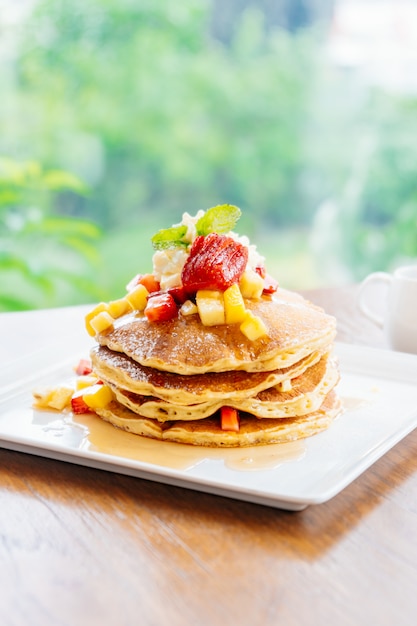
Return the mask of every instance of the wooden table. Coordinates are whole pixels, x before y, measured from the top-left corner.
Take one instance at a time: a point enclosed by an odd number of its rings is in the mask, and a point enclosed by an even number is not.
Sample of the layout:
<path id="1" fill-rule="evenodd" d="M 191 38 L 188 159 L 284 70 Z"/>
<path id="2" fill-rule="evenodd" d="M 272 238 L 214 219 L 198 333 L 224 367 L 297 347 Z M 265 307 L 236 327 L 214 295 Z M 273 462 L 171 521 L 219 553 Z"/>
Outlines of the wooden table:
<path id="1" fill-rule="evenodd" d="M 229 624 L 243 626 L 365 625 L 410 626 L 417 623 L 417 431 L 412 433 L 331 501 L 295 513 L 215 496 L 0 449 L 0 625 L 5 626 L 54 626 L 107 625 L 176 626 Z M 355 287 L 308 292 L 308 297 L 338 317 L 340 341 L 385 347 L 382 333 L 364 320 L 354 307 Z"/>

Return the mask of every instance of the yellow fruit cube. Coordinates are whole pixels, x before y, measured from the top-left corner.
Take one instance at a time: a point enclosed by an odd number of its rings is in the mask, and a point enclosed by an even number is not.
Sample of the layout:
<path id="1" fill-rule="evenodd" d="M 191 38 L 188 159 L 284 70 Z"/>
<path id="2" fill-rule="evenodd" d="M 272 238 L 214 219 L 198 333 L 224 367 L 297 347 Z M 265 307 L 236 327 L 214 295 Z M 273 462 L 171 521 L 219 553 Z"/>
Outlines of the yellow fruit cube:
<path id="1" fill-rule="evenodd" d="M 105 408 L 113 399 L 113 393 L 110 387 L 106 385 L 102 384 L 95 384 L 94 386 L 88 387 L 82 395 L 84 401 L 87 406 L 92 409 Z"/>
<path id="2" fill-rule="evenodd" d="M 240 323 L 244 321 L 247 313 L 243 298 L 238 284 L 235 284 L 225 290 L 224 295 L 225 320 L 227 324 L 233 324 Z"/>
<path id="3" fill-rule="evenodd" d="M 250 269 L 246 269 L 242 276 L 239 284 L 242 295 L 244 298 L 255 299 L 259 299 L 261 298 L 264 286 L 264 280 L 258 273 L 253 270 L 249 268 Z"/>
<path id="4" fill-rule="evenodd" d="M 55 409 L 60 411 L 69 406 L 74 390 L 72 386 L 61 385 L 54 390 L 50 399 L 49 398 L 48 406 Z"/>
<path id="5" fill-rule="evenodd" d="M 108 311 L 113 318 L 116 319 L 128 313 L 132 310 L 132 306 L 126 298 L 122 298 L 117 300 L 109 302 L 108 307 Z"/>
<path id="6" fill-rule="evenodd" d="M 197 313 L 198 311 L 197 305 L 193 302 L 191 300 L 187 300 L 181 305 L 180 310 L 181 315 L 186 316 L 192 315 Z"/>
<path id="7" fill-rule="evenodd" d="M 94 374 L 91 374 L 87 375 L 78 376 L 75 382 L 75 386 L 76 390 L 81 390 L 96 384 L 98 380 L 98 377 Z"/>
<path id="8" fill-rule="evenodd" d="M 93 336 L 97 333 L 91 325 L 91 320 L 96 317 L 100 313 L 106 311 L 108 312 L 108 304 L 101 302 L 85 316 L 85 325 L 88 333 Z"/>
<path id="9" fill-rule="evenodd" d="M 113 329 L 113 325 L 114 319 L 107 311 L 102 311 L 90 320 L 90 325 L 96 334 L 108 331 Z"/>
<path id="10" fill-rule="evenodd" d="M 199 290 L 196 295 L 196 302 L 198 311 L 202 324 L 206 326 L 211 326 L 225 324 L 225 315 L 223 293 L 215 290 Z"/>
<path id="11" fill-rule="evenodd" d="M 134 310 L 142 311 L 145 309 L 147 302 L 147 298 L 149 293 L 145 286 L 141 284 L 139 284 L 131 291 L 125 296 L 125 298 Z"/>
<path id="12" fill-rule="evenodd" d="M 53 388 L 35 389 L 33 392 L 34 400 L 34 407 L 41 409 L 52 408 L 57 410 L 61 410 L 70 405 L 71 398 L 74 391 L 73 387 L 66 385 L 62 385 Z"/>
<path id="13" fill-rule="evenodd" d="M 246 318 L 240 326 L 241 331 L 250 341 L 254 341 L 259 338 L 268 335 L 267 328 L 264 323 L 259 317 L 248 311 Z"/>
<path id="14" fill-rule="evenodd" d="M 51 388 L 37 388 L 33 390 L 32 394 L 34 398 L 34 406 L 37 408 L 49 408 L 49 400 L 50 400 L 55 389 Z"/>

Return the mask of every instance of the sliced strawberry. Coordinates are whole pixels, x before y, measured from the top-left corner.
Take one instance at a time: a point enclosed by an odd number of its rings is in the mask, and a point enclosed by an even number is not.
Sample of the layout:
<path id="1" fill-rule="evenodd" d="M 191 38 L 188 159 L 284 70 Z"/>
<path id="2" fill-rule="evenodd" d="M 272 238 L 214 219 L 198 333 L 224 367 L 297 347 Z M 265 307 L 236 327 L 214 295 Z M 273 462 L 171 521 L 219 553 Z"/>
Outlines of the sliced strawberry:
<path id="1" fill-rule="evenodd" d="M 92 411 L 85 402 L 83 396 L 86 390 L 82 389 L 73 394 L 71 401 L 71 409 L 74 414 L 80 414 L 91 413 Z"/>
<path id="2" fill-rule="evenodd" d="M 169 288 L 167 291 L 174 299 L 177 304 L 181 305 L 188 299 L 188 295 L 183 286 L 179 286 L 177 287 Z"/>
<path id="3" fill-rule="evenodd" d="M 75 373 L 80 376 L 84 375 L 88 375 L 92 373 L 92 369 L 91 362 L 89 359 L 80 359 L 79 363 L 75 369 Z"/>
<path id="4" fill-rule="evenodd" d="M 278 288 L 278 282 L 272 277 L 268 274 L 266 274 L 264 278 L 264 283 L 263 294 L 266 295 L 270 295 L 276 292 Z"/>
<path id="5" fill-rule="evenodd" d="M 158 293 L 149 297 L 144 313 L 149 321 L 152 322 L 167 321 L 174 318 L 177 314 L 178 307 L 172 295 L 168 293 Z"/>
<path id="6" fill-rule="evenodd" d="M 228 406 L 224 406 L 220 408 L 221 430 L 239 432 L 240 425 L 239 414 L 237 409 Z"/>
<path id="7" fill-rule="evenodd" d="M 135 287 L 141 283 L 147 290 L 150 293 L 156 292 L 160 290 L 160 284 L 155 278 L 152 274 L 138 274 L 127 284 L 126 288 L 129 293 Z"/>
<path id="8" fill-rule="evenodd" d="M 198 236 L 191 247 L 189 256 L 182 271 L 182 283 L 186 292 L 192 294 L 200 290 L 217 290 L 224 291 L 233 284 L 239 281 L 246 267 L 248 256 L 248 248 L 228 236 L 211 233 L 206 236 Z"/>
<path id="9" fill-rule="evenodd" d="M 266 270 L 264 266 L 256 266 L 255 270 L 257 274 L 258 273 L 261 278 L 265 278 L 266 276 Z"/>

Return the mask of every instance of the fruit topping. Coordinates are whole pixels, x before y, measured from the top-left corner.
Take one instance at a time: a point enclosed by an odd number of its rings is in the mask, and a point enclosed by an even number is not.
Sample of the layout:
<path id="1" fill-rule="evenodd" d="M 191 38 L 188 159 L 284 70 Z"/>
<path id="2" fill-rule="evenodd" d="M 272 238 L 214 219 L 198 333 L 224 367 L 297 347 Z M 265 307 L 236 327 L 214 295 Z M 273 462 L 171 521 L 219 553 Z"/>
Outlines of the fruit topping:
<path id="1" fill-rule="evenodd" d="M 181 276 L 183 286 L 187 293 L 192 294 L 200 290 L 217 290 L 224 291 L 233 284 L 238 283 L 247 265 L 248 255 L 248 248 L 230 237 L 216 233 L 211 233 L 206 236 L 197 236 L 191 247 L 189 256 L 183 268 Z"/>
<path id="2" fill-rule="evenodd" d="M 75 369 L 75 373 L 79 376 L 81 376 L 88 375 L 92 373 L 92 367 L 91 360 L 87 359 L 80 359 Z"/>
<path id="3" fill-rule="evenodd" d="M 240 425 L 239 414 L 237 409 L 227 406 L 223 406 L 220 410 L 220 415 L 221 429 L 226 431 L 230 431 L 239 432 Z"/>
<path id="4" fill-rule="evenodd" d="M 150 322 L 156 322 L 167 321 L 174 318 L 177 314 L 178 308 L 176 303 L 172 295 L 168 293 L 159 293 L 154 295 L 150 295 L 148 299 L 147 304 L 144 311 L 145 315 Z"/>
<path id="5" fill-rule="evenodd" d="M 267 328 L 262 320 L 251 312 L 247 311 L 246 317 L 240 326 L 240 330 L 250 341 L 254 341 L 268 334 Z"/>
<path id="6" fill-rule="evenodd" d="M 255 271 L 250 268 L 247 268 L 242 275 L 239 284 L 242 295 L 244 298 L 253 299 L 259 300 L 262 295 L 264 287 L 264 279 Z"/>
<path id="7" fill-rule="evenodd" d="M 133 309 L 140 311 L 144 310 L 146 306 L 149 293 L 145 286 L 141 284 L 139 284 L 131 290 L 125 297 L 128 302 L 129 302 Z"/>
<path id="8" fill-rule="evenodd" d="M 278 287 L 278 283 L 273 277 L 268 274 L 266 274 L 264 278 L 263 294 L 266 295 L 271 295 L 277 291 Z"/>
<path id="9" fill-rule="evenodd" d="M 212 326 L 225 324 L 225 313 L 223 292 L 216 290 L 199 290 L 196 295 L 196 303 L 201 322 L 205 326 Z"/>

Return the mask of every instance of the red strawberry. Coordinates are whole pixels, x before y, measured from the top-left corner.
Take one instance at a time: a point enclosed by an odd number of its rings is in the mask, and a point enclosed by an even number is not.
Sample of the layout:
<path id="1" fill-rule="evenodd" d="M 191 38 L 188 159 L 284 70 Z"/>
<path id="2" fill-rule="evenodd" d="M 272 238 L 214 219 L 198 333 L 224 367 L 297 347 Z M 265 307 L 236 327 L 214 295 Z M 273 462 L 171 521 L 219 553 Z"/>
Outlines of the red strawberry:
<path id="1" fill-rule="evenodd" d="M 158 291 L 161 288 L 159 283 L 152 274 L 137 274 L 129 283 L 126 287 L 128 292 L 135 288 L 137 285 L 141 284 L 151 293 Z"/>
<path id="2" fill-rule="evenodd" d="M 78 375 L 87 375 L 91 373 L 92 372 L 91 361 L 88 359 L 80 359 L 79 363 L 75 369 L 75 373 Z"/>
<path id="3" fill-rule="evenodd" d="M 178 305 L 182 305 L 187 299 L 188 297 L 186 292 L 183 286 L 179 286 L 177 287 L 173 287 L 168 289 L 167 292 L 168 293 L 173 297 L 175 301 Z"/>
<path id="4" fill-rule="evenodd" d="M 264 278 L 264 283 L 263 294 L 268 295 L 270 295 L 276 292 L 278 288 L 278 283 L 273 277 L 268 274 L 266 274 Z"/>
<path id="5" fill-rule="evenodd" d="M 71 409 L 74 414 L 80 414 L 91 413 L 92 411 L 85 402 L 83 398 L 83 394 L 86 390 L 80 390 L 75 392 L 71 400 Z"/>
<path id="6" fill-rule="evenodd" d="M 182 271 L 182 283 L 186 292 L 192 294 L 202 289 L 208 289 L 224 291 L 233 284 L 239 281 L 246 267 L 248 256 L 248 248 L 228 236 L 211 233 L 206 236 L 198 236 L 192 245 L 189 256 Z"/>
<path id="7" fill-rule="evenodd" d="M 144 312 L 148 320 L 151 322 L 167 321 L 175 317 L 177 313 L 177 305 L 173 297 L 168 293 L 163 293 L 159 292 L 158 294 L 152 295 L 148 298 L 147 304 Z"/>

